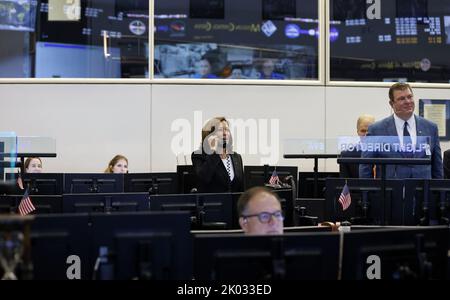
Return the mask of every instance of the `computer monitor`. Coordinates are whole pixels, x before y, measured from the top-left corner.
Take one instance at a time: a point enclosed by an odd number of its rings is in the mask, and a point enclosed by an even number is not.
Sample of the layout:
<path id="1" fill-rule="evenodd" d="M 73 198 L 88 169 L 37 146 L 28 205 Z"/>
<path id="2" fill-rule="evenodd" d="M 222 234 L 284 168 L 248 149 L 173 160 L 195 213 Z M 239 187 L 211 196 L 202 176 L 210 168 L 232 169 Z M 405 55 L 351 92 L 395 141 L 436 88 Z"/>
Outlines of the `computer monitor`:
<path id="1" fill-rule="evenodd" d="M 379 263 L 380 278 L 385 280 L 394 279 L 445 279 L 447 271 L 448 258 L 447 255 L 449 243 L 449 227 L 417 227 L 397 229 L 377 229 L 357 231 L 352 231 L 344 234 L 342 270 L 342 279 L 369 279 L 368 276 L 373 277 L 376 273 L 376 263 Z"/>
<path id="2" fill-rule="evenodd" d="M 381 180 L 375 179 L 352 179 L 328 178 L 326 181 L 325 219 L 325 221 L 348 221 L 356 225 L 403 225 L 403 180 L 386 180 L 386 197 L 383 202 L 381 184 Z M 344 210 L 340 202 L 338 201 L 346 183 L 349 189 L 351 200 L 350 206 Z"/>
<path id="3" fill-rule="evenodd" d="M 283 21 L 287 18 L 297 18 L 297 5 L 296 7 L 297 1 L 295 0 L 262 0 L 262 20 L 276 20 Z"/>
<path id="4" fill-rule="evenodd" d="M 65 173 L 64 176 L 64 194 L 81 193 L 120 193 L 124 191 L 123 186 L 123 174 L 97 173 Z"/>
<path id="5" fill-rule="evenodd" d="M 31 214 L 47 214 L 62 213 L 62 195 L 30 195 L 30 198 L 35 209 Z M 0 213 L 17 213 L 19 204 L 23 197 L 23 195 L 0 195 Z"/>
<path id="6" fill-rule="evenodd" d="M 100 279 L 159 279 L 192 280 L 192 239 L 190 233 L 190 221 L 189 214 L 185 212 L 139 212 L 135 213 L 91 214 L 93 243 L 91 255 L 96 262 L 99 255 L 100 246 L 111 257 L 109 269 L 100 267 L 93 273 L 93 278 Z"/>
<path id="7" fill-rule="evenodd" d="M 33 265 L 33 279 L 42 280 L 63 280 L 67 279 L 67 272 L 69 265 L 67 262 L 67 258 L 72 255 L 78 256 L 81 263 L 81 279 L 85 280 L 90 279 L 89 268 L 89 248 L 90 242 L 89 237 L 88 214 L 56 214 L 52 215 L 36 215 L 31 225 L 31 254 Z"/>
<path id="8" fill-rule="evenodd" d="M 436 179 L 431 180 L 415 179 L 405 179 L 405 186 L 404 213 L 404 225 L 448 225 L 450 218 L 450 188 L 449 181 Z"/>
<path id="9" fill-rule="evenodd" d="M 183 194 L 192 193 L 190 192 L 196 191 L 193 189 L 198 189 L 198 186 L 197 177 L 195 173 L 194 168 L 192 165 L 177 165 L 177 170 L 178 186 L 178 193 Z"/>
<path id="10" fill-rule="evenodd" d="M 299 233 L 312 232 L 330 232 L 332 231 L 332 227 L 330 226 L 300 226 L 296 227 L 285 227 L 284 229 L 284 233 L 290 233 L 295 232 Z"/>
<path id="11" fill-rule="evenodd" d="M 177 173 L 173 172 L 169 172 L 165 173 L 133 173 L 125 174 L 124 179 L 124 186 L 125 192 L 146 192 L 152 194 L 175 194 L 178 192 Z"/>
<path id="12" fill-rule="evenodd" d="M 294 226 L 296 225 L 294 217 L 294 205 L 293 194 L 292 189 L 274 189 L 271 191 L 278 195 L 280 199 L 281 203 L 281 207 L 284 214 L 284 226 Z"/>
<path id="13" fill-rule="evenodd" d="M 63 195 L 63 174 L 59 173 L 25 173 L 21 175 L 24 187 L 28 186 L 30 195 Z M 7 173 L 7 179 L 13 179 L 17 178 L 17 174 L 11 173 Z"/>
<path id="14" fill-rule="evenodd" d="M 149 198 L 148 193 L 103 193 L 99 194 L 63 194 L 63 213 L 88 212 L 124 212 L 149 211 Z"/>
<path id="15" fill-rule="evenodd" d="M 231 194 L 227 193 L 219 193 L 215 194 L 202 193 L 200 194 L 183 194 L 161 195 L 150 195 L 150 205 L 151 211 L 189 211 L 191 215 L 192 225 L 192 229 L 231 229 L 233 222 L 233 212 L 234 208 Z"/>
<path id="16" fill-rule="evenodd" d="M 330 232 L 316 232 L 312 233 L 287 233 L 275 236 L 250 236 L 242 234 L 202 234 L 194 235 L 194 279 L 199 280 L 231 280 L 235 281 L 246 280 L 300 279 L 337 279 L 338 273 L 339 249 L 339 234 Z"/>
<path id="17" fill-rule="evenodd" d="M 38 0 L 18 1 L 4 0 L 0 0 L 0 30 L 8 30 L 19 31 L 34 32 L 36 25 L 36 15 L 38 3 Z"/>
<path id="18" fill-rule="evenodd" d="M 244 172 L 245 190 L 255 186 L 263 186 L 268 183 L 271 176 L 274 170 L 275 170 L 281 182 L 291 185 L 291 181 L 285 178 L 291 175 L 296 185 L 297 180 L 297 176 L 298 168 L 289 166 L 270 166 L 267 165 L 263 166 L 244 166 Z"/>
<path id="19" fill-rule="evenodd" d="M 39 41 L 35 42 L 34 54 L 35 53 L 34 74 L 36 78 L 121 78 L 121 49 L 117 47 L 108 47 L 109 59 L 105 58 L 105 50 L 103 46 L 93 45 L 87 45 L 87 40 L 76 43 L 76 39 L 86 39 L 86 34 L 80 34 L 81 30 L 78 32 L 73 32 L 69 26 L 70 22 L 59 22 L 60 26 L 59 30 L 66 30 L 67 35 L 74 34 L 70 37 L 62 37 L 67 39 L 73 39 L 73 42 L 65 43 L 60 43 Z M 55 22 L 47 21 L 47 15 L 44 20 L 40 23 L 40 29 L 39 34 L 42 35 L 48 32 L 52 35 L 54 34 L 48 24 Z M 81 24 L 73 23 L 71 25 L 80 26 Z M 93 37 L 92 42 L 98 37 Z M 69 60 L 65 59 L 68 57 L 72 58 Z M 94 26 L 85 24 L 84 26 Z M 56 37 L 58 39 L 62 38 Z"/>
<path id="20" fill-rule="evenodd" d="M 315 195 L 315 185 L 314 172 L 298 172 L 298 198 L 325 198 L 325 184 L 326 178 L 332 177 L 333 178 L 339 178 L 339 172 L 317 172 L 317 195 Z"/>
<path id="21" fill-rule="evenodd" d="M 225 13 L 225 7 L 224 0 L 216 0 L 212 1 L 208 0 L 189 0 L 189 18 L 194 19 L 224 19 Z"/>
<path id="22" fill-rule="evenodd" d="M 0 195 L 0 214 L 10 214 L 17 213 L 17 197 L 20 197 L 18 196 L 4 195 Z"/>
<path id="23" fill-rule="evenodd" d="M 232 218 L 232 228 L 235 229 L 239 229 L 241 228 L 239 222 L 239 215 L 237 211 L 237 205 L 238 201 L 242 194 L 242 192 L 234 192 L 236 193 L 231 193 L 232 201 L 233 213 Z"/>
<path id="24" fill-rule="evenodd" d="M 297 198 L 295 202 L 295 206 L 294 207 L 296 210 L 297 216 L 301 216 L 303 212 L 305 216 L 316 217 L 317 217 L 317 221 L 318 223 L 326 221 L 325 220 L 325 199 L 315 198 Z M 302 208 L 304 208 L 304 211 L 302 211 Z"/>

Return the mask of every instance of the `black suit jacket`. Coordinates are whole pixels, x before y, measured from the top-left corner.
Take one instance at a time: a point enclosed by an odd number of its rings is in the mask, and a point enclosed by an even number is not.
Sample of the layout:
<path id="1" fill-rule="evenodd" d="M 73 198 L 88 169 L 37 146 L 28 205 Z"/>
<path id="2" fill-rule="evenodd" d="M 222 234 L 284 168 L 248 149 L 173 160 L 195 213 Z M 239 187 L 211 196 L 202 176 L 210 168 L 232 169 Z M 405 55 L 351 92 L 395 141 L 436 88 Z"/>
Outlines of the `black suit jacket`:
<path id="1" fill-rule="evenodd" d="M 343 178 L 359 178 L 359 164 L 353 163 L 355 164 L 349 163 L 341 163 L 340 166 L 340 177 Z M 360 158 L 361 156 L 361 151 L 359 150 L 355 150 L 353 151 L 345 151 L 341 152 L 341 157 L 350 158 Z"/>
<path id="2" fill-rule="evenodd" d="M 450 149 L 445 151 L 444 152 L 443 166 L 444 172 L 444 178 L 446 179 L 450 179 Z"/>
<path id="3" fill-rule="evenodd" d="M 193 166 L 197 177 L 198 187 L 198 191 L 204 193 L 238 192 L 242 192 L 244 189 L 244 180 L 243 165 L 241 156 L 236 153 L 231 154 L 231 158 L 234 170 L 234 178 L 232 182 L 230 181 L 228 173 L 219 155 L 218 154 L 194 153 L 191 156 Z"/>

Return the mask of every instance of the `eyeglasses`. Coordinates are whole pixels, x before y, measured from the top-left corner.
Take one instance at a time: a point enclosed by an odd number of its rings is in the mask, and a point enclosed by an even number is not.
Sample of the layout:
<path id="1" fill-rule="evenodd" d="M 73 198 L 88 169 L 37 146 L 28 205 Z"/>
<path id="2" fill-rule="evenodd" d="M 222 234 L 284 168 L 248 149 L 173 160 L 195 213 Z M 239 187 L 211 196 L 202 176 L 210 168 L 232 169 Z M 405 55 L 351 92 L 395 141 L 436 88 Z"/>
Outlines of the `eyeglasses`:
<path id="1" fill-rule="evenodd" d="M 268 223 L 271 221 L 272 217 L 275 217 L 277 220 L 282 221 L 284 220 L 283 212 L 281 211 L 276 211 L 272 213 L 268 212 L 262 212 L 258 214 L 248 215 L 242 215 L 243 218 L 258 217 L 258 220 L 262 223 Z"/>

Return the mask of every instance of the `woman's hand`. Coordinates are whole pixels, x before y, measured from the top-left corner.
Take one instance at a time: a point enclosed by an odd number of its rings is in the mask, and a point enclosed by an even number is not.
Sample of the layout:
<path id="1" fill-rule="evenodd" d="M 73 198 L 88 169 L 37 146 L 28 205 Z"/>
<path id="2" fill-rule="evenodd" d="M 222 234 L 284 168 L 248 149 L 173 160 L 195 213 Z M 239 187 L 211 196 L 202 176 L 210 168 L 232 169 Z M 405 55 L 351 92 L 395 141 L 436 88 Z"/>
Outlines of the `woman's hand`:
<path id="1" fill-rule="evenodd" d="M 209 147 L 211 151 L 210 155 L 211 154 L 217 152 L 217 150 L 219 143 L 219 138 L 215 135 L 212 135 L 207 138 L 208 143 Z"/>

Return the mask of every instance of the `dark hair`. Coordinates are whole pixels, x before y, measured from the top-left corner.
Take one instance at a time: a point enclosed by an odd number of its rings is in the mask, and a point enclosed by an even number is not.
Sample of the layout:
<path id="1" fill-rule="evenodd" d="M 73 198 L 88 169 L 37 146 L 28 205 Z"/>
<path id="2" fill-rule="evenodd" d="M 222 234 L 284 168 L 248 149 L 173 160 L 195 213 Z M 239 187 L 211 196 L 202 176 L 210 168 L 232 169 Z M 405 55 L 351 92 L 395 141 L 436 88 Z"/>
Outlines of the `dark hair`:
<path id="1" fill-rule="evenodd" d="M 24 169 L 26 170 L 29 166 L 32 160 L 34 159 L 38 159 L 42 165 L 42 162 L 41 158 L 37 157 L 29 157 L 25 160 L 24 165 Z"/>
<path id="2" fill-rule="evenodd" d="M 267 188 L 262 186 L 256 186 L 258 187 L 253 187 L 245 191 L 240 197 L 237 204 L 237 211 L 239 216 L 242 216 L 248 204 L 253 198 L 262 193 L 266 193 L 272 196 L 273 196 L 281 203 L 280 199 L 278 195 Z"/>
<path id="3" fill-rule="evenodd" d="M 412 89 L 411 87 L 408 83 L 398 82 L 397 82 L 390 87 L 389 92 L 389 98 L 392 103 L 394 100 L 394 92 L 397 91 L 403 91 L 409 89 L 412 93 Z"/>

